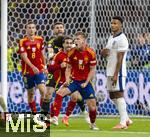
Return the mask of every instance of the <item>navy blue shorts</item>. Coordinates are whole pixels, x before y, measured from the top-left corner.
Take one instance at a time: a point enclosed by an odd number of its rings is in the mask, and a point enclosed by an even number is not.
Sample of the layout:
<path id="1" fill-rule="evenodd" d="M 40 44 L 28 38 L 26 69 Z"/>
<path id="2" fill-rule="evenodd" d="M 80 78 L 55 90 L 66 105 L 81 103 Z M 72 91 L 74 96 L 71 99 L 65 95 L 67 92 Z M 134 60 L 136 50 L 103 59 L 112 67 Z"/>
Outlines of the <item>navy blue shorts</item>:
<path id="1" fill-rule="evenodd" d="M 46 79 L 46 75 L 42 72 L 43 73 L 36 74 L 32 76 L 30 75 L 25 75 L 23 79 L 24 79 L 25 87 L 26 89 L 30 89 L 36 86 L 36 85 L 44 83 L 45 85 Z"/>
<path id="2" fill-rule="evenodd" d="M 68 88 L 71 92 L 72 93 L 76 91 L 77 91 L 81 94 L 82 98 L 86 100 L 87 99 L 91 99 L 95 98 L 95 92 L 93 87 L 91 83 L 89 82 L 87 86 L 84 88 L 80 87 L 82 86 L 80 85 L 86 81 L 79 81 L 73 80 L 68 86 Z"/>

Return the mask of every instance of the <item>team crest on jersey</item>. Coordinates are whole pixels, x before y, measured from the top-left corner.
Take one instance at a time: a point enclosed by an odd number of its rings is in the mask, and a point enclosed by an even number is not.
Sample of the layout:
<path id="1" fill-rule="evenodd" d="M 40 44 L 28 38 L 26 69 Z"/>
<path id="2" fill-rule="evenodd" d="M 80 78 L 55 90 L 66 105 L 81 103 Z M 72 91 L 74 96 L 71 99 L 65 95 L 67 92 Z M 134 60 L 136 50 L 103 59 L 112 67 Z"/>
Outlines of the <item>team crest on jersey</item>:
<path id="1" fill-rule="evenodd" d="M 51 65 L 54 65 L 55 61 L 51 61 Z"/>
<path id="2" fill-rule="evenodd" d="M 113 41 L 112 46 L 113 49 L 117 49 L 117 46 L 116 41 Z"/>
<path id="3" fill-rule="evenodd" d="M 24 51 L 24 47 L 21 47 L 20 51 L 21 49 L 22 53 Z"/>
<path id="4" fill-rule="evenodd" d="M 37 43 L 37 48 L 40 49 L 40 43 Z"/>
<path id="5" fill-rule="evenodd" d="M 116 41 L 113 41 L 112 45 L 114 46 L 116 43 Z"/>
<path id="6" fill-rule="evenodd" d="M 36 48 L 34 46 L 32 49 L 32 52 L 35 52 L 36 50 Z"/>
<path id="7" fill-rule="evenodd" d="M 79 65 L 82 65 L 83 64 L 83 60 L 79 60 Z"/>

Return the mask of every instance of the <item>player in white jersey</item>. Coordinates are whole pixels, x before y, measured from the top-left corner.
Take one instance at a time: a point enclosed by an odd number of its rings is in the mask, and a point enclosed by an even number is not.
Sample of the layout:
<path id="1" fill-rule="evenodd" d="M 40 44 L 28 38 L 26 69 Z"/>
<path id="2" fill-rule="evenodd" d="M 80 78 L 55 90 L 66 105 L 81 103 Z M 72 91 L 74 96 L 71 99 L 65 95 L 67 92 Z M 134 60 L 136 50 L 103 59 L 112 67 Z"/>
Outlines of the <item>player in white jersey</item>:
<path id="1" fill-rule="evenodd" d="M 128 49 L 128 45 L 129 47 L 128 41 L 125 35 L 122 31 L 123 20 L 122 17 L 118 16 L 114 16 L 111 22 L 111 28 L 112 34 L 108 40 L 106 47 L 101 51 L 102 56 L 107 57 L 108 57 L 107 67 L 106 71 L 107 77 L 107 89 L 109 92 L 110 97 L 115 104 L 118 109 L 120 116 L 120 123 L 113 127 L 115 129 L 127 129 L 128 127 L 128 125 L 132 124 L 132 121 L 129 119 L 126 108 L 126 104 L 125 100 L 123 96 L 123 92 L 125 89 L 125 84 L 127 72 L 126 71 L 126 56 Z"/>

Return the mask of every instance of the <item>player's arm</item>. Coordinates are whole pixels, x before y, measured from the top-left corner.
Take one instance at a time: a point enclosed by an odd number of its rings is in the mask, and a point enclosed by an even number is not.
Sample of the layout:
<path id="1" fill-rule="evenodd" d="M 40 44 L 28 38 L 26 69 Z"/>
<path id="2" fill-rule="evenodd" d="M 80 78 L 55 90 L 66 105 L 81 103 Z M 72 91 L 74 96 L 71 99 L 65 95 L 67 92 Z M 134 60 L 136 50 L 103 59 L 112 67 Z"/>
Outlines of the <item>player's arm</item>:
<path id="1" fill-rule="evenodd" d="M 23 53 L 20 54 L 20 55 L 22 59 L 27 65 L 31 67 L 35 74 L 38 74 L 39 72 L 38 68 L 33 65 L 27 56 L 27 53 L 25 52 Z"/>
<path id="2" fill-rule="evenodd" d="M 58 70 L 62 68 L 66 68 L 67 64 L 66 61 L 67 59 L 63 57 L 58 53 L 57 53 L 50 64 L 49 64 L 48 68 L 49 72 L 52 72 Z M 60 64 L 60 62 L 61 62 L 61 63 Z"/>
<path id="3" fill-rule="evenodd" d="M 105 57 L 109 56 L 110 50 L 107 48 L 105 48 L 101 50 L 101 54 L 104 58 Z"/>
<path id="4" fill-rule="evenodd" d="M 81 85 L 84 89 L 88 84 L 93 78 L 95 74 L 96 66 L 90 66 L 90 70 L 87 78 L 85 82 L 86 83 L 84 83 Z"/>
<path id="5" fill-rule="evenodd" d="M 66 80 L 65 85 L 68 85 L 70 82 L 71 78 L 71 74 L 72 66 L 69 64 L 68 63 L 66 69 L 65 74 Z"/>
<path id="6" fill-rule="evenodd" d="M 44 48 L 41 52 L 42 57 L 41 55 L 43 63 L 45 71 L 47 69 L 46 62 L 45 52 Z"/>
<path id="7" fill-rule="evenodd" d="M 48 74 L 48 72 L 46 62 L 45 50 L 43 49 L 41 52 L 42 57 L 41 55 L 44 67 L 44 73 L 47 74 Z"/>
<path id="8" fill-rule="evenodd" d="M 118 52 L 117 55 L 117 62 L 116 67 L 113 78 L 113 85 L 115 86 L 117 82 L 118 74 L 121 68 L 123 59 L 125 52 Z"/>

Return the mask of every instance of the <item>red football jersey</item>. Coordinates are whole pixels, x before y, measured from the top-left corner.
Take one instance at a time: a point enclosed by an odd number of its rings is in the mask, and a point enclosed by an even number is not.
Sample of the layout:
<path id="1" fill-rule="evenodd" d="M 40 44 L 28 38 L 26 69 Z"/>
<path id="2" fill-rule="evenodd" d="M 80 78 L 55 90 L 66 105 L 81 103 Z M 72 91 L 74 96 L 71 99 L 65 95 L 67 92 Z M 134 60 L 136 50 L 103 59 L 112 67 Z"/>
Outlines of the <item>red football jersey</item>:
<path id="1" fill-rule="evenodd" d="M 43 38 L 39 36 L 35 36 L 33 41 L 32 41 L 27 37 L 24 38 L 20 40 L 19 47 L 19 51 L 20 55 L 22 53 L 27 53 L 27 56 L 33 65 L 34 65 L 38 68 L 40 72 L 42 72 L 44 68 L 44 63 L 42 57 L 42 50 L 44 49 Z M 34 73 L 31 67 L 29 66 L 22 60 L 22 71 L 23 75 L 27 74 L 32 75 L 34 75 Z"/>
<path id="2" fill-rule="evenodd" d="M 82 80 L 86 80 L 90 71 L 90 66 L 96 66 L 96 55 L 95 53 L 90 47 L 86 46 L 84 51 L 79 51 L 78 49 L 74 48 L 68 52 L 68 57 L 69 63 L 72 67 L 72 78 L 75 80 L 81 81 Z"/>
<path id="3" fill-rule="evenodd" d="M 64 83 L 66 79 L 65 78 L 65 72 L 66 68 L 61 68 L 61 63 L 66 62 L 67 62 L 67 54 L 63 51 L 58 52 L 56 55 L 55 55 L 53 59 L 49 65 L 48 70 L 54 74 L 54 78 L 57 84 L 58 83 L 63 84 Z"/>

